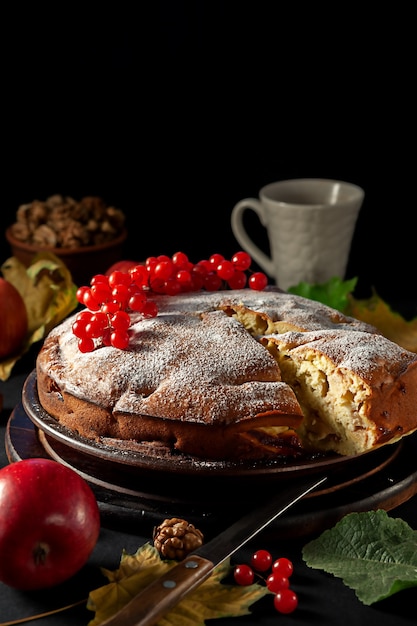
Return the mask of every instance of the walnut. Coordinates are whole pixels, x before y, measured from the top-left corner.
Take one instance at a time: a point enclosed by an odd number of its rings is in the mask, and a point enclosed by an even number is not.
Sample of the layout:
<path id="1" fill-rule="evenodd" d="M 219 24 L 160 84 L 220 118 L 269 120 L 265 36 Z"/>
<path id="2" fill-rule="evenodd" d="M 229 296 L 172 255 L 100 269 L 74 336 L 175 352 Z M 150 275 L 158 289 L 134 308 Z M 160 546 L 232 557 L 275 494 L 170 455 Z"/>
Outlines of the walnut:
<path id="1" fill-rule="evenodd" d="M 34 231 L 33 236 L 33 243 L 41 246 L 48 247 L 57 247 L 57 235 L 51 227 L 45 224 L 42 224 Z"/>
<path id="2" fill-rule="evenodd" d="M 45 202 L 46 206 L 50 209 L 54 209 L 53 208 L 61 205 L 65 202 L 63 196 L 60 194 L 55 194 L 53 195 L 48 197 Z"/>
<path id="3" fill-rule="evenodd" d="M 125 216 L 123 212 L 119 209 L 112 207 L 108 207 L 106 210 L 106 216 L 109 222 L 119 231 L 124 225 L 125 221 Z"/>
<path id="4" fill-rule="evenodd" d="M 100 225 L 98 221 L 94 219 L 89 219 L 87 223 L 86 224 L 86 230 L 90 232 L 91 233 L 94 233 L 100 230 Z M 90 235 L 91 238 L 91 234 Z"/>
<path id="5" fill-rule="evenodd" d="M 17 213 L 17 223 L 25 223 L 28 227 L 32 235 L 38 226 L 45 223 L 48 215 L 48 210 L 43 202 L 36 200 L 29 205 L 27 204 L 19 206 Z"/>
<path id="6" fill-rule="evenodd" d="M 170 519 L 165 519 L 162 524 L 154 528 L 153 535 L 154 546 L 162 556 L 166 558 L 180 561 L 203 544 L 204 537 L 201 531 L 197 529 L 194 525 L 181 518 L 172 518 Z"/>
<path id="7" fill-rule="evenodd" d="M 67 229 L 69 222 L 72 222 L 71 218 L 62 216 L 63 217 L 55 216 L 48 219 L 46 223 L 57 235 L 57 239 L 58 245 L 61 245 L 63 231 Z M 79 222 L 74 222 L 77 223 Z"/>
<path id="8" fill-rule="evenodd" d="M 72 207 L 72 210 L 71 215 L 74 220 L 76 220 L 85 225 L 91 218 L 91 213 L 87 208 L 87 207 L 80 205 L 82 204 L 77 204 Z"/>
<path id="9" fill-rule="evenodd" d="M 76 221 L 69 218 L 60 232 L 60 238 L 59 242 L 61 247 L 66 248 L 77 248 L 84 245 L 88 245 L 89 241 L 89 235 L 83 225 Z"/>
<path id="10" fill-rule="evenodd" d="M 100 221 L 105 217 L 106 206 L 102 199 L 98 197 L 92 196 L 87 196 L 82 199 L 80 203 L 80 210 L 83 210 L 88 217 Z"/>
<path id="11" fill-rule="evenodd" d="M 18 223 L 21 223 L 26 224 L 26 223 L 28 219 L 28 214 L 31 212 L 32 204 L 30 203 L 26 204 L 23 204 L 18 207 L 16 215 L 16 219 Z"/>
<path id="12" fill-rule="evenodd" d="M 63 204 L 52 207 L 49 212 L 48 220 L 49 224 L 60 220 L 72 218 L 73 208 L 72 204 L 63 203 Z"/>
<path id="13" fill-rule="evenodd" d="M 96 211 L 100 213 L 104 213 L 106 206 L 102 198 L 95 196 L 84 196 L 80 202 L 81 205 L 86 207 L 92 213 Z"/>
<path id="14" fill-rule="evenodd" d="M 101 223 L 101 225 L 100 229 L 102 233 L 110 234 L 113 238 L 117 232 L 117 230 L 109 221 L 105 220 Z"/>
<path id="15" fill-rule="evenodd" d="M 31 240 L 31 231 L 28 225 L 25 223 L 18 221 L 12 225 L 11 230 L 13 236 L 20 241 L 27 242 Z"/>

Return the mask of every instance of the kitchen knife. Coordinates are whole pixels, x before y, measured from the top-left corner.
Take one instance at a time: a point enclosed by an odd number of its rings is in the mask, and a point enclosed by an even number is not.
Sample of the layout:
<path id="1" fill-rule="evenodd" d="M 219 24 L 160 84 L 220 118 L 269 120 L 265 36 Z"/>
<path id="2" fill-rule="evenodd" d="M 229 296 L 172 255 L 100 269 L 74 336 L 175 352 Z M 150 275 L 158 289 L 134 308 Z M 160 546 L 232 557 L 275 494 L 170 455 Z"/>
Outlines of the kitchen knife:
<path id="1" fill-rule="evenodd" d="M 185 596 L 205 581 L 216 567 L 223 562 L 297 502 L 326 481 L 326 477 L 310 477 L 301 480 L 297 479 L 290 486 L 286 485 L 282 489 L 263 505 L 247 514 L 210 541 L 203 545 L 140 592 L 126 605 L 112 617 L 101 623 L 101 626 L 150 626 L 154 624 L 181 601 Z"/>

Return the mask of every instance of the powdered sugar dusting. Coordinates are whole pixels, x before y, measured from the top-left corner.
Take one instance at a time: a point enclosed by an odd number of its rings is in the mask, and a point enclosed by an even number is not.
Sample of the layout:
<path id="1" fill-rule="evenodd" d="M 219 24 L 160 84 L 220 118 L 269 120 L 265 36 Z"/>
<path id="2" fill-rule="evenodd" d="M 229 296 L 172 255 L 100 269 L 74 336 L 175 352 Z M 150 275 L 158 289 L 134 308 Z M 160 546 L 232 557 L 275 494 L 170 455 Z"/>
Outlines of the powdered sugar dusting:
<path id="1" fill-rule="evenodd" d="M 348 330 L 360 330 L 364 332 L 377 332 L 376 328 L 366 323 L 345 315 L 324 304 L 293 294 L 282 292 L 277 288 L 271 287 L 263 291 L 256 291 L 248 289 L 212 292 L 195 292 L 178 297 L 164 296 L 157 296 L 155 299 L 161 312 L 176 310 L 183 312 L 188 312 L 192 311 L 196 314 L 209 310 L 215 310 L 221 307 L 243 305 L 251 310 L 265 313 L 273 322 L 282 320 L 307 330 L 320 330 L 326 328 L 340 328 Z"/>
<path id="2" fill-rule="evenodd" d="M 57 374 L 59 387 L 82 399 L 95 398 L 97 404 L 110 407 L 113 412 L 140 413 L 170 418 L 179 417 L 184 420 L 227 423 L 233 415 L 245 419 L 266 411 L 284 411 L 285 406 L 299 415 L 299 408 L 292 391 L 280 379 L 280 370 L 274 358 L 233 318 L 220 311 L 211 311 L 201 315 L 181 314 L 177 312 L 161 313 L 155 318 L 136 321 L 131 328 L 131 341 L 129 350 L 123 351 L 109 347 L 101 347 L 90 353 L 80 353 L 71 330 L 71 319 L 50 334 L 59 340 L 58 360 L 62 366 L 61 375 Z"/>
<path id="3" fill-rule="evenodd" d="M 298 332 L 292 331 L 278 335 L 270 335 L 280 344 L 284 344 L 297 358 L 306 358 L 306 354 L 310 351 L 315 354 L 321 354 L 326 356 L 334 366 L 355 373 L 371 385 L 376 375 L 381 381 L 381 375 L 384 374 L 382 380 L 387 377 L 391 379 L 396 378 L 413 362 L 417 363 L 417 355 L 410 353 L 380 334 L 372 334 L 359 331 L 351 332 L 346 332 L 343 330 L 325 329 L 320 331 Z"/>

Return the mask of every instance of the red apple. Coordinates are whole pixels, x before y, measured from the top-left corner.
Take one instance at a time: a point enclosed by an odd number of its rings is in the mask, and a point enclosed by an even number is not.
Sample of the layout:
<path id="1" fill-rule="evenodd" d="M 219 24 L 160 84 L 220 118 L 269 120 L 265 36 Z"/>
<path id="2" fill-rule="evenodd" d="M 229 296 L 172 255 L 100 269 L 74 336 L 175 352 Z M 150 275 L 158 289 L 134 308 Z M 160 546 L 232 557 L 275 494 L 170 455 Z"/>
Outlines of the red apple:
<path id="1" fill-rule="evenodd" d="M 127 260 L 122 260 L 118 261 L 113 264 L 106 270 L 105 275 L 109 276 L 113 271 L 118 271 L 125 272 L 127 273 L 131 268 L 136 266 L 141 263 L 137 262 L 139 261 Z"/>
<path id="2" fill-rule="evenodd" d="M 5 279 L 0 276 L 0 360 L 17 352 L 22 345 L 28 331 L 28 317 L 25 302 L 16 287 Z"/>
<path id="3" fill-rule="evenodd" d="M 97 542 L 100 530 L 100 515 L 97 501 L 92 490 L 86 481 L 72 469 L 50 459 L 32 458 L 15 462 L 0 469 L 0 581 L 12 587 L 23 590 L 31 590 L 51 587 L 63 582 L 78 572 L 87 561 Z"/>

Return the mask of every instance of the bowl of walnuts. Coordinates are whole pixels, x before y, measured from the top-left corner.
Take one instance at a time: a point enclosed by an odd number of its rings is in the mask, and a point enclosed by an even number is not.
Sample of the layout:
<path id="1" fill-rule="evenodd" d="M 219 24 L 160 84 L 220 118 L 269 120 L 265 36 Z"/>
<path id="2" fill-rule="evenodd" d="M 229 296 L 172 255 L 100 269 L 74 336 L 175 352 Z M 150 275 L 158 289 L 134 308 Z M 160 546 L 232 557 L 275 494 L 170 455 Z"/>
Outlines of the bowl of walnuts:
<path id="1" fill-rule="evenodd" d="M 122 258 L 124 245 L 127 235 L 124 211 L 107 205 L 101 197 L 87 196 L 78 201 L 71 197 L 54 194 L 44 201 L 36 200 L 19 206 L 16 215 L 16 221 L 7 228 L 5 235 L 11 250 L 12 255 L 27 267 L 39 252 L 50 252 L 62 260 L 70 271 L 74 282 L 78 286 L 89 284 L 92 275 L 105 272 L 108 267 Z"/>

